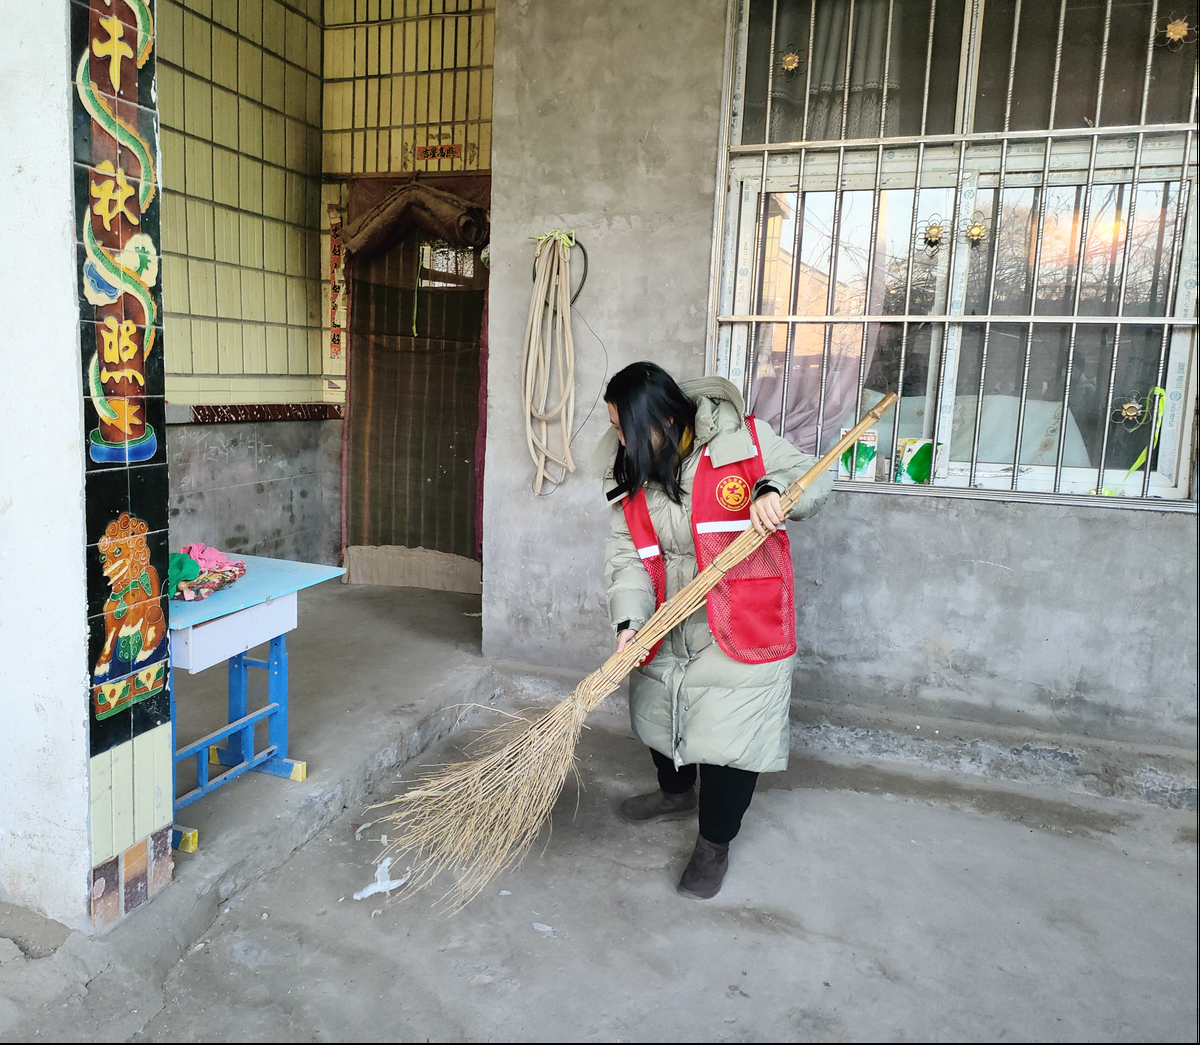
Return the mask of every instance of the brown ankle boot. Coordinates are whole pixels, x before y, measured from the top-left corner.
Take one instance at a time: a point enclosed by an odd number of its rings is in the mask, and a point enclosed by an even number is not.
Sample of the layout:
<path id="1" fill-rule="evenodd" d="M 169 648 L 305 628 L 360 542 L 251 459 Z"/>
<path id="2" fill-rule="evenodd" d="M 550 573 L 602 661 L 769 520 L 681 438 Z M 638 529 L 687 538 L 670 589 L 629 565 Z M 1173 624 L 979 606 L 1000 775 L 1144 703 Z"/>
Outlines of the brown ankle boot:
<path id="1" fill-rule="evenodd" d="M 661 790 L 627 799 L 619 807 L 618 814 L 620 819 L 627 824 L 636 825 L 658 821 L 680 820 L 685 819 L 697 810 L 698 802 L 695 787 L 680 794 L 669 794 Z"/>
<path id="2" fill-rule="evenodd" d="M 728 844 L 718 844 L 710 842 L 699 835 L 690 861 L 681 878 L 676 890 L 682 895 L 697 899 L 711 899 L 719 892 L 728 867 Z"/>

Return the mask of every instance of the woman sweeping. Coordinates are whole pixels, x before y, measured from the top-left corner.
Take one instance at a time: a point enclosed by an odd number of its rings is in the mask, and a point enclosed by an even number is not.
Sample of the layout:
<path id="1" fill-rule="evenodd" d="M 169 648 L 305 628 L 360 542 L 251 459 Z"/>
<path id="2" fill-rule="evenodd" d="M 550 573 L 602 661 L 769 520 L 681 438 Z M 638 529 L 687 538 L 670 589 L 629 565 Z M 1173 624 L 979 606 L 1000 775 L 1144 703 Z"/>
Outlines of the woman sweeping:
<path id="1" fill-rule="evenodd" d="M 785 770 L 789 752 L 789 708 L 795 649 L 794 580 L 779 494 L 816 462 L 743 412 L 742 399 L 733 385 L 721 378 L 705 378 L 679 385 L 658 365 L 639 361 L 613 376 L 605 393 L 613 429 L 599 450 L 611 464 L 604 488 L 613 513 L 605 557 L 608 601 L 620 651 L 661 604 L 684 586 L 749 525 L 770 536 L 750 558 L 730 571 L 710 594 L 706 605 L 669 633 L 629 678 L 632 728 L 649 749 L 658 773 L 658 790 L 623 801 L 619 816 L 630 825 L 685 818 L 698 809 L 700 835 L 677 889 L 684 895 L 707 900 L 718 893 L 728 866 L 728 851 L 752 798 L 759 773 Z M 788 517 L 798 521 L 816 513 L 833 485 L 826 473 L 810 487 Z"/>

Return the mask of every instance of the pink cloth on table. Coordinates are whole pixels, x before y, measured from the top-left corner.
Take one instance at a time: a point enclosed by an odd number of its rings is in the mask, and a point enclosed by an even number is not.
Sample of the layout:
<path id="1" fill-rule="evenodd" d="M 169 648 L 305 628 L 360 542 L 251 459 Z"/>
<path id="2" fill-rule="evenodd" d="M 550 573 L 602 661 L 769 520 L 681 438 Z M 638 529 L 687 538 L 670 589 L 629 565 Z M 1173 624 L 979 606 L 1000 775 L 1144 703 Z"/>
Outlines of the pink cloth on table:
<path id="1" fill-rule="evenodd" d="M 218 549 L 206 546 L 202 543 L 194 543 L 182 547 L 181 551 L 195 560 L 199 565 L 201 573 L 227 568 L 232 564 L 230 559 Z"/>

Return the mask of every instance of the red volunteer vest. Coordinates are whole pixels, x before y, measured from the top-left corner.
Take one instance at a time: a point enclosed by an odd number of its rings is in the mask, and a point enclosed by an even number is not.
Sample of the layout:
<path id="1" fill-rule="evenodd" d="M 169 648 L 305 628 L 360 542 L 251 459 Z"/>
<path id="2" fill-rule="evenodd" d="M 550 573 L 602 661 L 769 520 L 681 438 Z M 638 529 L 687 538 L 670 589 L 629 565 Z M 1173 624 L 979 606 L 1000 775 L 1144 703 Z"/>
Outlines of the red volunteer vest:
<path id="1" fill-rule="evenodd" d="M 773 532 L 753 554 L 732 568 L 707 595 L 709 627 L 723 652 L 742 663 L 763 663 L 790 657 L 797 649 L 794 612 L 794 580 L 788 537 L 782 528 Z M 749 510 L 754 485 L 766 472 L 751 415 L 745 419 L 755 443 L 755 457 L 715 469 L 706 446 L 701 455 L 693 483 L 691 521 L 699 569 L 703 569 L 751 524 Z M 649 513 L 644 490 L 624 498 L 622 504 L 629 531 L 653 585 L 657 608 L 665 602 L 666 579 L 663 555 Z M 649 660 L 657 654 L 661 641 L 650 650 Z"/>

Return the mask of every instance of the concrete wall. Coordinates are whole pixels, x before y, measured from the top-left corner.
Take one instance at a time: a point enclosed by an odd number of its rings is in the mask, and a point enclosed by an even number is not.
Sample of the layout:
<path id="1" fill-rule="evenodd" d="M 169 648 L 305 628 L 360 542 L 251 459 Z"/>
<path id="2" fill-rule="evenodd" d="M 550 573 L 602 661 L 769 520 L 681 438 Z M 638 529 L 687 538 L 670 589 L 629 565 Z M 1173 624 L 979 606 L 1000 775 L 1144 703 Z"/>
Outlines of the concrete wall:
<path id="1" fill-rule="evenodd" d="M 28 4 L 2 0 L 0 14 L 6 29 L 6 68 L 0 79 L 0 110 L 4 115 L 8 153 L 0 169 L 0 241 L 8 258 L 22 260 L 11 272 L 10 299 L 22 318 L 1 325 L 0 358 L 11 378 L 6 398 L 6 438 L 0 462 L 0 663 L 4 682 L 3 801 L 0 805 L 0 895 L 77 926 L 86 924 L 89 908 L 88 686 L 82 438 L 83 433 L 74 228 L 68 3 Z"/>
<path id="2" fill-rule="evenodd" d="M 701 375 L 724 42 L 725 0 L 696 0 L 685 7 L 625 0 L 562 0 L 554 4 L 501 0 L 497 8 L 491 248 L 489 394 L 484 510 L 484 652 L 543 663 L 587 665 L 612 641 L 604 605 L 601 552 L 607 513 L 597 478 L 577 473 L 548 497 L 536 500 L 530 489 L 533 467 L 526 449 L 521 404 L 522 341 L 530 300 L 533 247 L 528 238 L 554 228 L 574 229 L 591 256 L 588 282 L 576 305 L 577 420 L 583 421 L 610 374 L 633 360 L 650 357 L 682 378 Z M 575 458 L 583 465 L 608 422 L 600 401 L 575 442 Z"/>
<path id="3" fill-rule="evenodd" d="M 520 403 L 521 344 L 529 304 L 532 237 L 554 227 L 575 229 L 592 258 L 588 283 L 576 306 L 577 417 L 586 415 L 606 376 L 633 359 L 650 357 L 685 379 L 702 370 L 725 20 L 724 0 L 689 4 L 685 19 L 672 4 L 500 1 L 497 20 L 489 393 L 484 535 L 484 648 L 487 655 L 589 669 L 611 648 L 602 581 L 602 541 L 607 514 L 596 477 L 581 470 L 548 498 L 534 499 Z M 1196 738 L 1196 516 L 939 497 L 836 493 L 818 520 L 792 527 L 798 578 L 798 631 L 802 656 L 795 692 L 809 718 L 835 715 L 843 724 L 934 715 L 1000 729 L 1050 731 L 1139 744 L 1194 745 Z M 584 465 L 606 422 L 601 402 L 575 442 L 577 460 Z"/>
<path id="4" fill-rule="evenodd" d="M 335 564 L 340 551 L 340 462 L 342 422 L 338 421 L 280 421 L 239 423 L 169 425 L 167 429 L 170 472 L 170 543 L 173 550 L 197 540 L 227 552 Z"/>
<path id="5" fill-rule="evenodd" d="M 1197 517 L 1186 514 L 924 496 L 895 496 L 836 491 L 816 519 L 790 527 L 797 580 L 797 622 L 801 656 L 794 696 L 833 705 L 867 706 L 896 715 L 934 715 L 1133 743 L 1190 747 L 1196 744 Z"/>

